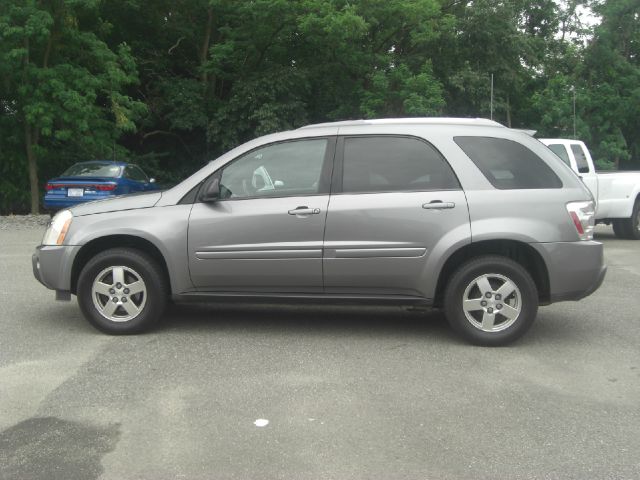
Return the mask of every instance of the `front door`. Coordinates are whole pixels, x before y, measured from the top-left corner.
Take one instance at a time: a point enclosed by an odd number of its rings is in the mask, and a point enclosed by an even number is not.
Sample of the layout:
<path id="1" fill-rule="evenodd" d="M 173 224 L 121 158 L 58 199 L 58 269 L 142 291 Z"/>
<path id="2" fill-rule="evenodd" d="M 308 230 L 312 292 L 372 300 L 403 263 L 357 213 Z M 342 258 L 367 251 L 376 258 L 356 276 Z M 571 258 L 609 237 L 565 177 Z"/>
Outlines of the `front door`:
<path id="1" fill-rule="evenodd" d="M 429 270 L 429 258 L 433 260 L 443 253 L 435 250 L 448 242 L 445 237 L 452 239 L 470 238 L 469 216 L 465 196 L 451 168 L 439 152 L 424 140 L 408 137 L 380 136 L 345 137 L 339 141 L 336 169 L 336 191 L 331 197 L 326 227 L 324 261 L 325 291 L 329 293 L 352 294 L 426 296 L 428 278 L 435 274 Z"/>
<path id="2" fill-rule="evenodd" d="M 190 273 L 194 284 L 200 291 L 212 291 L 312 293 L 322 291 L 322 245 L 335 140 L 331 138 L 313 138 L 267 145 L 242 156 L 228 164 L 214 175 L 219 175 L 221 198 L 213 203 L 195 203 L 189 219 L 188 246 Z"/>

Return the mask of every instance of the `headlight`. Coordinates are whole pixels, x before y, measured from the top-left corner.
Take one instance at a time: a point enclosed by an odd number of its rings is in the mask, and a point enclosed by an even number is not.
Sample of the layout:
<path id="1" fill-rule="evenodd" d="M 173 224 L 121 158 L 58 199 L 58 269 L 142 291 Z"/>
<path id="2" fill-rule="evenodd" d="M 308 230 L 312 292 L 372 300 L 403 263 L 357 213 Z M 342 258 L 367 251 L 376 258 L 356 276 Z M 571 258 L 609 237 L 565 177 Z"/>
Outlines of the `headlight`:
<path id="1" fill-rule="evenodd" d="M 71 223 L 73 216 L 69 210 L 62 210 L 53 217 L 46 231 L 41 245 L 62 245 Z"/>

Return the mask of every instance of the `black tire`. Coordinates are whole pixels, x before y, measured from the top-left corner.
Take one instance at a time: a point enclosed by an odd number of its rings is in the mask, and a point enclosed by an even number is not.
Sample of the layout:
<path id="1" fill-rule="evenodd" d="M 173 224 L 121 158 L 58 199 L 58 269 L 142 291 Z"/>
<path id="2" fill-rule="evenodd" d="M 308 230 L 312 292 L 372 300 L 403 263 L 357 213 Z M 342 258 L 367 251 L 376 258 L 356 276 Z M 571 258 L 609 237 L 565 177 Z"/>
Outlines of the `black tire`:
<path id="1" fill-rule="evenodd" d="M 473 259 L 463 264 L 452 276 L 448 282 L 445 292 L 444 303 L 447 320 L 454 330 L 471 343 L 484 346 L 498 346 L 505 345 L 521 337 L 531 326 L 536 316 L 538 308 L 538 293 L 536 285 L 529 273 L 518 263 L 508 258 L 495 255 L 488 255 Z M 506 284 L 505 278 L 518 288 L 504 298 L 494 295 L 500 286 Z M 476 281 L 485 275 L 493 296 L 489 298 L 483 295 Z M 478 303 L 478 308 L 468 314 L 472 319 L 468 318 L 462 305 L 467 291 L 467 298 Z M 482 330 L 482 320 L 486 314 L 493 315 L 494 323 L 486 323 L 487 331 Z M 511 320 L 501 312 L 510 312 Z M 486 306 L 479 307 L 481 301 L 486 302 Z"/>
<path id="2" fill-rule="evenodd" d="M 87 320 L 97 329 L 108 334 L 117 335 L 138 333 L 147 329 L 161 317 L 166 307 L 169 291 L 168 282 L 162 269 L 155 260 L 148 255 L 138 250 L 127 248 L 115 248 L 101 252 L 89 260 L 82 270 L 78 278 L 77 295 L 80 308 Z M 121 288 L 113 291 L 116 299 L 120 301 L 113 315 L 118 320 L 113 320 L 103 315 L 98 305 L 106 312 L 107 305 L 111 300 L 111 293 L 104 295 L 96 293 L 95 301 L 93 290 L 94 282 L 100 277 L 106 279 L 106 283 L 112 282 L 115 289 L 115 269 L 123 272 L 124 281 Z M 126 288 L 129 280 L 133 286 L 137 275 L 143 282 L 144 292 L 132 293 Z M 137 308 L 137 313 L 128 312 L 132 305 Z M 109 271 L 114 266 L 114 270 Z"/>
<path id="3" fill-rule="evenodd" d="M 621 238 L 633 240 L 640 240 L 640 200 L 636 198 L 630 219 L 629 218 L 613 220 L 614 228 L 614 233 Z M 619 226 L 618 228 L 622 235 L 619 235 L 616 231 L 616 224 L 618 222 Z"/>
<path id="4" fill-rule="evenodd" d="M 613 219 L 612 224 L 614 233 L 618 238 L 623 239 L 628 239 L 630 234 L 627 228 L 627 224 L 624 219 Z"/>

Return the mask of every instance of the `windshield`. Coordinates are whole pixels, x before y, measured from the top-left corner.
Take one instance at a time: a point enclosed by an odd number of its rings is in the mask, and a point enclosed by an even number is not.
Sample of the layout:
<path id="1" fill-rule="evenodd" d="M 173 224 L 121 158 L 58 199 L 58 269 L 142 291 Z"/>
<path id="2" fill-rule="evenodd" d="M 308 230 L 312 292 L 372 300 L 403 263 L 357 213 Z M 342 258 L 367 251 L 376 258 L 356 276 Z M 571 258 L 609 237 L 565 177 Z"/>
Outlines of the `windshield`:
<path id="1" fill-rule="evenodd" d="M 66 176 L 109 177 L 114 178 L 119 176 L 121 167 L 117 165 L 106 163 L 79 163 L 72 166 L 65 171 L 61 176 Z"/>

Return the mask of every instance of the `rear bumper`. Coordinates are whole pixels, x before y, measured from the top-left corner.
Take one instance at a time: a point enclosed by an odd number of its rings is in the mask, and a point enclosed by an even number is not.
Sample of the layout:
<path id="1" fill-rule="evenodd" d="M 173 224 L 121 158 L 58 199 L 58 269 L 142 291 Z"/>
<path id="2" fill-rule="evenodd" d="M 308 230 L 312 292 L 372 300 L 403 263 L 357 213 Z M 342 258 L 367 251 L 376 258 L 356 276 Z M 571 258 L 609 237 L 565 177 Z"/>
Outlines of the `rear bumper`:
<path id="1" fill-rule="evenodd" d="M 532 245 L 541 255 L 545 261 L 549 273 L 550 291 L 550 303 L 571 300 L 579 300 L 593 293 L 600 287 L 604 280 L 607 268 L 604 263 L 603 246 L 600 242 L 590 241 L 538 243 Z"/>
<path id="2" fill-rule="evenodd" d="M 41 284 L 50 289 L 62 292 L 69 292 L 71 288 L 71 274 L 73 261 L 80 248 L 79 246 L 38 246 L 32 256 L 32 267 L 34 276 Z"/>

